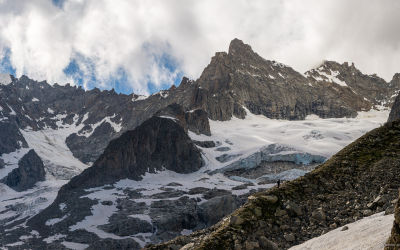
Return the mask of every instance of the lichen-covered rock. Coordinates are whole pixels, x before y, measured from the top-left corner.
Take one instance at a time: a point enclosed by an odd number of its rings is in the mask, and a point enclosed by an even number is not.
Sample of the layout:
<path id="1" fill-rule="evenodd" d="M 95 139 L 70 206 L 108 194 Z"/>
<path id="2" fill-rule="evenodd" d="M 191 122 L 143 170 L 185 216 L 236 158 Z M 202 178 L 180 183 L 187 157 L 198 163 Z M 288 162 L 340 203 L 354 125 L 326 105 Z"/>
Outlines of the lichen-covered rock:
<path id="1" fill-rule="evenodd" d="M 33 187 L 37 182 L 45 180 L 45 175 L 44 164 L 40 158 L 33 149 L 32 149 L 18 161 L 18 168 L 15 169 L 0 181 L 7 185 L 11 188 L 17 191 L 24 191 L 28 189 Z"/>

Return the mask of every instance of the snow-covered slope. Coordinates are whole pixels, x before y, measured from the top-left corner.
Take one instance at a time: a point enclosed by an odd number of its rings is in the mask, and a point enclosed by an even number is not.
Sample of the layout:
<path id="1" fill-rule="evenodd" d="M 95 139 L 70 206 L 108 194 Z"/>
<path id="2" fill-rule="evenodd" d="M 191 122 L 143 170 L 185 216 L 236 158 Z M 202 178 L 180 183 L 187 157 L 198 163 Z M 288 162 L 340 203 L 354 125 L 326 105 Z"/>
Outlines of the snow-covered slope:
<path id="1" fill-rule="evenodd" d="M 269 119 L 262 115 L 253 115 L 246 109 L 247 115 L 245 119 L 238 119 L 234 117 L 229 121 L 222 122 L 209 120 L 212 133 L 211 137 L 203 135 L 197 135 L 190 132 L 189 134 L 192 139 L 200 141 L 218 141 L 220 145 L 219 148 L 223 148 L 228 151 L 217 151 L 216 148 L 204 148 L 203 150 L 207 163 L 207 170 L 213 170 L 220 169 L 234 162 L 250 156 L 261 148 L 276 143 L 294 148 L 313 155 L 321 155 L 329 158 L 343 148 L 367 132 L 385 123 L 389 114 L 389 110 L 382 107 L 381 110 L 372 110 L 368 112 L 360 112 L 356 118 L 341 118 L 321 119 L 314 115 L 308 116 L 306 120 L 302 121 L 293 121 Z M 215 159 L 225 154 L 235 156 L 240 156 L 229 161 L 222 163 Z M 293 153 L 288 150 L 287 154 Z M 292 171 L 287 174 L 293 174 Z"/>
<path id="2" fill-rule="evenodd" d="M 347 225 L 348 230 L 342 231 L 343 227 L 338 228 L 318 237 L 312 239 L 302 244 L 290 248 L 290 250 L 362 250 L 366 249 L 371 250 L 380 250 L 384 249 L 386 240 L 389 238 L 394 219 L 394 214 L 386 215 L 382 212 Z"/>

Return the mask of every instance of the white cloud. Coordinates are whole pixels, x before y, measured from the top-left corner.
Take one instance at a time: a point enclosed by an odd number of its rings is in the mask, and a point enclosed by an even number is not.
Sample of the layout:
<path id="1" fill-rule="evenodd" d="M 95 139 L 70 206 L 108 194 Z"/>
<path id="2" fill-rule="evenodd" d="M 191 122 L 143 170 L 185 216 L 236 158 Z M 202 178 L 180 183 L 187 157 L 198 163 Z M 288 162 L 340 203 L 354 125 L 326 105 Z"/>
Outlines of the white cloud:
<path id="1" fill-rule="evenodd" d="M 52 4 L 51 0 L 0 0 L 0 52 L 7 48 L 11 51 L 10 60 L 18 76 L 25 74 L 34 79 L 62 83 L 73 82 L 73 77 L 64 75 L 63 71 L 73 59 L 82 71 L 75 73 L 84 80 L 88 89 L 92 77 L 96 75 L 98 86 L 110 88 L 114 79 L 121 77 L 121 71 L 125 72 L 129 82 L 127 83 L 135 93 L 148 94 L 147 82 L 151 82 L 158 88 L 171 84 L 180 72 L 191 78 L 198 78 L 216 51 L 228 51 L 229 42 L 234 38 L 238 38 L 251 45 L 255 51 L 265 58 L 277 60 L 289 65 L 302 72 L 324 59 L 355 62 L 356 66 L 366 73 L 376 73 L 389 81 L 395 72 L 400 71 L 397 67 L 400 63 L 399 48 L 400 34 L 398 25 L 400 17 L 396 12 L 400 7 L 400 3 L 396 1 L 311 1 L 255 1 L 227 0 L 211 1 L 177 0 L 157 1 L 153 0 L 137 1 L 66 0 L 61 8 Z M 165 58 L 170 58 L 176 68 L 165 65 Z"/>

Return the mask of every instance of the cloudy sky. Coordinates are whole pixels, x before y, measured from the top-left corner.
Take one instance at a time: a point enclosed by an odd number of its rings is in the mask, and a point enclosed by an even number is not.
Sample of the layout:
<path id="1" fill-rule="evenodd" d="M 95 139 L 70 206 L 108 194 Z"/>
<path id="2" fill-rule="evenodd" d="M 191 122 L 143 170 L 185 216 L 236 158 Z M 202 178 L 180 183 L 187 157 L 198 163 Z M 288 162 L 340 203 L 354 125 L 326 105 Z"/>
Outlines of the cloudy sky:
<path id="1" fill-rule="evenodd" d="M 16 76 L 26 75 L 35 80 L 83 85 L 87 90 L 96 86 L 102 89 L 115 88 L 117 92 L 147 94 L 168 88 L 172 84 L 179 84 L 183 75 L 196 80 L 215 52 L 228 50 L 230 40 L 237 38 L 252 46 L 253 50 L 265 58 L 282 62 L 301 72 L 307 71 L 326 59 L 341 62 L 354 62 L 357 68 L 367 74 L 375 73 L 389 81 L 395 73 L 400 71 L 400 1 L 339 0 L 329 1 L 309 1 L 295 0 L 291 1 L 197 0 L 126 0 L 17 0 L 0 0 L 0 73 L 11 73 Z"/>

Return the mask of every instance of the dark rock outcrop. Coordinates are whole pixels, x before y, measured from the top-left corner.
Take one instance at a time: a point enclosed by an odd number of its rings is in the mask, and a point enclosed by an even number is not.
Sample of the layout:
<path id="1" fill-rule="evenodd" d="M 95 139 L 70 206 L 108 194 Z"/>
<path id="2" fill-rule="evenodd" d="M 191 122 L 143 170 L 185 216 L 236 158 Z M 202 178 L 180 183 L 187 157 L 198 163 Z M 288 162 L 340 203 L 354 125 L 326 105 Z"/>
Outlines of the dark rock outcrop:
<path id="1" fill-rule="evenodd" d="M 216 143 L 213 141 L 195 141 L 194 139 L 194 143 L 199 146 L 205 148 L 212 148 L 216 146 Z"/>
<path id="2" fill-rule="evenodd" d="M 211 135 L 210 127 L 207 113 L 202 110 L 198 109 L 189 111 L 185 111 L 183 107 L 178 104 L 174 103 L 158 111 L 154 114 L 155 116 L 166 117 L 170 117 L 174 118 L 178 120 L 180 125 L 187 131 L 191 131 L 197 134 Z"/>
<path id="3" fill-rule="evenodd" d="M 398 196 L 398 190 L 400 186 L 400 127 L 400 119 L 368 133 L 346 147 L 319 167 L 304 176 L 289 182 L 283 183 L 279 188 L 275 187 L 249 196 L 247 203 L 217 224 L 204 230 L 195 232 L 188 236 L 192 250 L 225 249 L 258 249 L 254 246 L 274 245 L 273 249 L 287 249 L 294 245 L 300 244 L 312 238 L 317 237 L 330 231 L 373 214 L 384 211 L 388 215 L 392 210 L 392 203 Z M 168 249 L 172 244 L 184 246 L 183 238 L 179 237 L 169 242 L 153 245 L 149 245 L 144 249 L 155 250 Z M 396 245 L 399 241 L 399 210 L 397 206 L 395 217 L 396 219 L 392 232 L 392 236 L 388 243 Z"/>
<path id="4" fill-rule="evenodd" d="M 33 149 L 26 154 L 22 157 L 18 163 L 18 168 L 15 169 L 0 181 L 7 185 L 11 188 L 17 191 L 24 191 L 28 189 L 33 187 L 38 181 L 45 181 L 45 172 L 43 162 Z"/>
<path id="5" fill-rule="evenodd" d="M 9 121 L 4 121 L 2 122 L 0 118 L 0 156 L 5 153 L 10 153 L 22 147 L 26 148 L 28 147 L 27 143 L 25 139 L 19 130 L 17 125 L 15 123 L 15 117 L 11 116 L 10 119 L 6 119 Z"/>
<path id="6" fill-rule="evenodd" d="M 400 93 L 396 98 L 392 106 L 392 107 L 391 111 L 389 115 L 388 122 L 391 122 L 396 120 L 400 118 Z M 400 78 L 400 73 L 399 76 Z"/>
<path id="7" fill-rule="evenodd" d="M 61 189 L 94 187 L 113 183 L 123 178 L 138 180 L 147 172 L 152 173 L 166 169 L 185 174 L 197 171 L 203 164 L 200 151 L 194 144 L 185 132 L 183 128 L 175 121 L 171 119 L 154 116 L 146 121 L 134 130 L 125 132 L 121 137 L 110 142 L 104 152 L 93 165 L 93 166 L 83 171 L 80 175 L 73 178 L 66 186 Z"/>
<path id="8" fill-rule="evenodd" d="M 400 245 L 400 199 L 398 199 L 396 203 L 396 206 L 394 211 L 395 221 L 393 222 L 393 226 L 391 232 L 391 234 L 389 238 L 386 243 L 384 250 L 398 250 Z"/>

